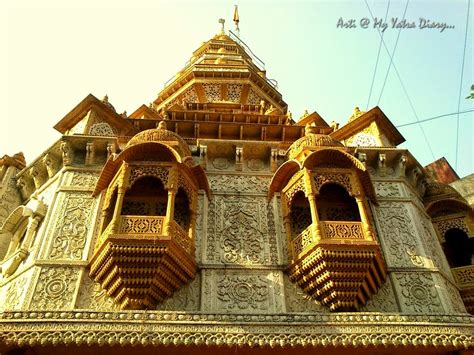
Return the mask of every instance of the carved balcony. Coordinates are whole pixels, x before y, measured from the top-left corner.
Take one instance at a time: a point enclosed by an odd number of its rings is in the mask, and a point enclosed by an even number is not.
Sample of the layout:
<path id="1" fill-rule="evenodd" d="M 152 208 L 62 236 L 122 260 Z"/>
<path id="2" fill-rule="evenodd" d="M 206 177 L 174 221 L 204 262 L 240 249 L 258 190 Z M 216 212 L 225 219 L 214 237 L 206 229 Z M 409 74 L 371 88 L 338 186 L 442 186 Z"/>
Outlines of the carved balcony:
<path id="1" fill-rule="evenodd" d="M 455 277 L 456 282 L 460 290 L 460 294 L 466 307 L 466 309 L 470 314 L 474 314 L 474 265 L 468 265 L 470 266 L 457 267 L 451 269 Z"/>
<path id="2" fill-rule="evenodd" d="M 296 283 L 309 295 L 331 309 L 340 311 L 357 309 L 364 304 L 379 289 L 386 278 L 386 269 L 378 243 L 364 233 L 362 222 L 320 221 L 318 225 L 312 224 L 290 242 L 291 261 L 288 271 L 291 280 Z"/>
<path id="3" fill-rule="evenodd" d="M 122 309 L 135 309 L 152 308 L 167 298 L 174 292 L 194 278 L 196 271 L 196 265 L 194 257 L 194 243 L 190 236 L 174 221 L 166 222 L 166 216 L 149 216 L 121 215 L 118 221 L 112 220 L 100 236 L 91 262 L 90 275 L 100 284 Z"/>

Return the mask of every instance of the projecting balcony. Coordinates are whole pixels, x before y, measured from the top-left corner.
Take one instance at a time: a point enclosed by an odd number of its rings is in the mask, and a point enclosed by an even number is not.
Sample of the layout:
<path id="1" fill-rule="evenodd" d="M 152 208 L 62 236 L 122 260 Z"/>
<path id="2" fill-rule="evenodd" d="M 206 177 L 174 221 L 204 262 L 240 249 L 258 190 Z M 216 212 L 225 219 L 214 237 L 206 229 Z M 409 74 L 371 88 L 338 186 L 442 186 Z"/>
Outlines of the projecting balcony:
<path id="1" fill-rule="evenodd" d="M 457 267 L 451 269 L 454 275 L 457 284 L 460 290 L 460 294 L 462 298 L 468 312 L 474 315 L 474 265 L 467 265 L 469 266 Z"/>
<path id="2" fill-rule="evenodd" d="M 319 221 L 320 231 L 320 238 L 313 232 L 316 227 L 312 224 L 310 225 L 291 242 L 291 246 L 293 254 L 293 258 L 296 260 L 310 248 L 322 240 L 328 241 L 333 240 L 343 241 L 346 240 L 364 240 L 364 234 L 361 222 L 324 221 Z"/>
<path id="3" fill-rule="evenodd" d="M 386 271 L 379 245 L 364 230 L 362 222 L 340 221 L 321 221 L 317 224 L 311 224 L 292 240 L 290 247 L 292 258 L 288 271 L 291 280 L 296 283 L 308 294 L 333 310 L 353 310 L 363 305 L 380 288 L 386 277 Z"/>
<path id="4" fill-rule="evenodd" d="M 161 302 L 193 278 L 196 271 L 196 265 L 194 257 L 194 243 L 192 239 L 179 224 L 172 220 L 168 222 L 165 216 L 120 215 L 118 220 L 112 220 L 100 236 L 91 262 L 90 275 L 101 284 L 109 296 L 114 297 L 116 302 L 124 309 L 129 308 L 135 309 L 150 308 Z"/>

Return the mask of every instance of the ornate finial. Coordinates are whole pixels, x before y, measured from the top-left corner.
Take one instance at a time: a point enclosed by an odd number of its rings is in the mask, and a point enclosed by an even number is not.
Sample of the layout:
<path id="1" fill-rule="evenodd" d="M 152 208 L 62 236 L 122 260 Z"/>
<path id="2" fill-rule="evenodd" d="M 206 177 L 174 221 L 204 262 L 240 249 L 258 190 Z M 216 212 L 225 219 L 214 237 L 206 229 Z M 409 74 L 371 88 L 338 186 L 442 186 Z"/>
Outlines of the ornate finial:
<path id="1" fill-rule="evenodd" d="M 108 100 L 108 95 L 107 94 L 103 97 L 102 102 L 106 103 L 110 102 Z"/>
<path id="2" fill-rule="evenodd" d="M 306 124 L 305 129 L 305 136 L 308 136 L 310 134 L 317 133 L 318 130 L 314 123 L 315 122 Z"/>
<path id="3" fill-rule="evenodd" d="M 120 115 L 125 118 L 127 117 L 127 111 L 126 110 Z"/>
<path id="4" fill-rule="evenodd" d="M 350 116 L 349 121 L 350 122 L 354 120 L 362 115 L 367 112 L 365 112 L 360 110 L 361 109 L 357 106 L 356 106 L 353 111 L 352 115 Z"/>
<path id="5" fill-rule="evenodd" d="M 337 122 L 333 120 L 330 125 L 330 127 L 334 130 L 332 131 L 337 131 L 335 130 L 339 129 L 339 123 L 337 123 Z"/>
<path id="6" fill-rule="evenodd" d="M 239 21 L 240 21 L 239 15 L 238 12 L 238 5 L 234 5 L 234 15 L 233 20 L 235 24 L 235 30 L 238 37 L 240 37 Z"/>
<path id="7" fill-rule="evenodd" d="M 308 110 L 306 109 L 304 112 L 304 117 L 308 116 L 309 114 Z"/>
<path id="8" fill-rule="evenodd" d="M 166 123 L 163 119 L 163 121 L 160 121 L 158 124 L 158 129 L 162 130 L 166 130 L 167 126 L 166 127 Z"/>
<path id="9" fill-rule="evenodd" d="M 218 22 L 221 24 L 221 34 L 225 34 L 225 19 L 221 18 L 220 18 Z"/>

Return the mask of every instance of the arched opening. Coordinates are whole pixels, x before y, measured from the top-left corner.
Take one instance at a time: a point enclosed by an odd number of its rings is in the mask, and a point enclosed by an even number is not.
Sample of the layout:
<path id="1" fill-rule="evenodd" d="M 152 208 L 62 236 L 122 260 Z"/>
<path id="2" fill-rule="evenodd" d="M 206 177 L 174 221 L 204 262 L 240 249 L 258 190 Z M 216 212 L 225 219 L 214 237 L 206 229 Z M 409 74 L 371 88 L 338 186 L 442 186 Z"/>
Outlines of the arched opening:
<path id="1" fill-rule="evenodd" d="M 346 189 L 339 185 L 334 183 L 329 183 L 321 186 L 317 200 L 318 216 L 321 221 L 361 221 L 361 220 L 357 203 L 354 197 L 350 196 Z"/>
<path id="2" fill-rule="evenodd" d="M 303 191 L 298 191 L 294 196 L 291 202 L 291 219 L 292 239 L 294 238 L 304 231 L 312 223 L 310 207 L 309 202 L 305 195 Z"/>
<path id="3" fill-rule="evenodd" d="M 184 189 L 180 187 L 177 192 L 175 199 L 174 214 L 174 218 L 175 222 L 183 228 L 183 230 L 188 231 L 190 226 L 190 205 L 188 197 Z"/>
<path id="4" fill-rule="evenodd" d="M 474 240 L 469 238 L 465 231 L 457 228 L 452 228 L 447 230 L 444 236 L 446 241 L 443 244 L 443 248 L 446 255 L 448 261 L 451 267 L 458 267 L 467 266 L 471 265 L 472 261 L 472 256 L 474 252 Z"/>
<path id="5" fill-rule="evenodd" d="M 161 180 L 152 176 L 145 176 L 135 181 L 131 188 L 126 192 L 123 201 L 121 213 L 123 215 L 156 216 L 166 216 L 168 194 Z"/>

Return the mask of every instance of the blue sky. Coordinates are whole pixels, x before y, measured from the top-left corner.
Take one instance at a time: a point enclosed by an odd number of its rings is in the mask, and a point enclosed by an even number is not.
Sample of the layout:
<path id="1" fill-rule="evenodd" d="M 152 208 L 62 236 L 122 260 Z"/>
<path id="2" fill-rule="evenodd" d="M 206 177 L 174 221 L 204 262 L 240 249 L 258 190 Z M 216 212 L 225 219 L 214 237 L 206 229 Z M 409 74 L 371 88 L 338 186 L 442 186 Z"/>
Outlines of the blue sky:
<path id="1" fill-rule="evenodd" d="M 143 103 L 153 101 L 165 82 L 179 70 L 190 57 L 192 52 L 219 30 L 218 18 L 226 18 L 226 28 L 233 28 L 232 18 L 234 2 L 162 2 L 137 0 L 65 3 L 58 1 L 42 1 L 40 6 L 32 1 L 2 3 L 0 14 L 0 47 L 5 55 L 0 58 L 0 85 L 0 107 L 6 128 L 0 132 L 0 155 L 24 151 L 28 162 L 32 160 L 60 136 L 52 127 L 90 92 L 100 98 L 106 93 L 119 112 L 126 110 L 130 113 Z M 329 122 L 334 120 L 344 124 L 355 106 L 366 109 L 380 42 L 379 32 L 375 29 L 365 1 L 352 1 L 262 2 L 239 2 L 241 37 L 266 64 L 267 75 L 278 81 L 279 89 L 296 119 L 306 110 L 316 111 Z M 416 26 L 401 30 L 393 60 L 417 115 L 420 120 L 457 111 L 466 25 L 467 5 L 466 1 L 408 1 L 406 20 Z M 399 128 L 407 141 L 401 146 L 408 148 L 423 165 L 443 156 L 455 167 L 457 116 L 453 115 L 422 124 L 430 149 L 418 124 Z M 390 59 L 382 46 L 375 78 L 369 108 L 378 104 L 395 125 L 413 122 L 417 120 L 409 101 L 392 66 L 379 102 Z M 459 115 L 459 146 L 457 170 L 461 177 L 474 172 L 473 125 L 474 112 Z M 473 10 L 471 5 L 462 87 L 460 111 L 474 110 L 474 100 L 465 100 L 473 83 Z M 389 50 L 393 50 L 399 31 L 391 26 L 392 18 L 402 19 L 407 1 L 391 0 L 384 39 Z M 374 17 L 385 18 L 388 1 L 367 1 Z M 419 28 L 420 17 L 455 27 L 446 30 Z M 357 28 L 336 28 L 340 17 L 345 21 L 354 19 Z M 360 21 L 366 17 L 371 22 L 366 29 L 360 27 Z"/>

